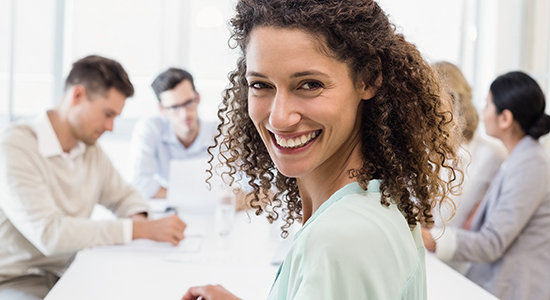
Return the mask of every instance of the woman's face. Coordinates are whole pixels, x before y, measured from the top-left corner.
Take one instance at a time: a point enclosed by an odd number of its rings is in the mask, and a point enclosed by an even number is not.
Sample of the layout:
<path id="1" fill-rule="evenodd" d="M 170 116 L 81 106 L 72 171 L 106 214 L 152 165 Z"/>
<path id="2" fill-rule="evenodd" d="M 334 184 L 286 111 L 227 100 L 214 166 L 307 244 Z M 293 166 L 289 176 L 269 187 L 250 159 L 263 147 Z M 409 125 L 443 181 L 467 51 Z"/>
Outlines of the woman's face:
<path id="1" fill-rule="evenodd" d="M 337 160 L 339 155 L 354 145 L 359 133 L 358 110 L 361 99 L 370 99 L 373 95 L 372 89 L 366 89 L 363 83 L 355 85 L 350 76 L 347 65 L 328 56 L 320 51 L 320 41 L 313 36 L 298 29 L 284 29 L 269 27 L 260 27 L 252 31 L 246 50 L 247 78 L 249 86 L 248 98 L 249 114 L 279 171 L 286 176 L 299 178 L 317 169 L 321 165 L 332 160 Z"/>
<path id="2" fill-rule="evenodd" d="M 499 129 L 497 125 L 497 120 L 498 116 L 496 107 L 494 104 L 492 94 L 493 93 L 489 92 L 486 101 L 486 105 L 483 111 L 483 119 L 485 126 L 486 134 L 493 137 L 498 137 Z"/>

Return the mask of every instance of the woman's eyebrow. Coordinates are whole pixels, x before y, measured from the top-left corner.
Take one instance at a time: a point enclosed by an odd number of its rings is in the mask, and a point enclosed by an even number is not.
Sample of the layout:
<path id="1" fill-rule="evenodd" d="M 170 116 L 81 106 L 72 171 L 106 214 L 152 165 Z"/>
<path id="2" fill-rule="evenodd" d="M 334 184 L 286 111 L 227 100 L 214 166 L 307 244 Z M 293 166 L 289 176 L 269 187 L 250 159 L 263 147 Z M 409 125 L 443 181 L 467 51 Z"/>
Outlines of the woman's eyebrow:
<path id="1" fill-rule="evenodd" d="M 267 78 L 267 76 L 257 72 L 252 71 L 248 71 L 250 72 L 247 72 L 245 76 L 252 76 L 264 78 Z"/>
<path id="2" fill-rule="evenodd" d="M 308 70 L 306 71 L 298 72 L 291 75 L 290 78 L 295 78 L 314 75 L 328 76 L 327 74 L 320 71 L 314 70 Z M 252 71 L 250 71 L 246 73 L 246 76 L 252 76 L 264 78 L 267 78 L 267 76 L 258 72 Z"/>
<path id="3" fill-rule="evenodd" d="M 291 78 L 294 78 L 308 76 L 315 75 L 328 76 L 327 74 L 320 71 L 314 70 L 307 70 L 309 71 L 304 71 L 295 73 L 291 75 Z"/>

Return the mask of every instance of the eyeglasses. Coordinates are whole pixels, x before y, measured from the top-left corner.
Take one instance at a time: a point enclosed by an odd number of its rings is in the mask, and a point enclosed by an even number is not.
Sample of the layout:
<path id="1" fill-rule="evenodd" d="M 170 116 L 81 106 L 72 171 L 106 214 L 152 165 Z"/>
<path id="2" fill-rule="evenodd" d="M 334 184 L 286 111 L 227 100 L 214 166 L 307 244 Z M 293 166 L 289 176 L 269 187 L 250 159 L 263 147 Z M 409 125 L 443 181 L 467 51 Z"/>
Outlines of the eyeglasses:
<path id="1" fill-rule="evenodd" d="M 180 104 L 169 106 L 162 106 L 162 108 L 171 112 L 176 112 L 181 110 L 182 109 L 189 110 L 194 109 L 196 108 L 199 101 L 199 100 L 196 96 L 195 98 L 188 100 Z"/>

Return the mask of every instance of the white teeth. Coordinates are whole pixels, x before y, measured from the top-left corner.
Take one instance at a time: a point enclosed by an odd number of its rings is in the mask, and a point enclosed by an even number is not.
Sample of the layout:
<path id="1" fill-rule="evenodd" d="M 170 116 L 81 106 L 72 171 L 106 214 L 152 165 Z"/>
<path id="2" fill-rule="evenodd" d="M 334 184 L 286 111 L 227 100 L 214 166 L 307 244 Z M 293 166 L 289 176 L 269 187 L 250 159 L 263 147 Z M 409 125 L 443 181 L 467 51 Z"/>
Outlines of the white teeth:
<path id="1" fill-rule="evenodd" d="M 317 136 L 317 132 L 313 132 L 306 135 L 302 135 L 293 139 L 293 138 L 286 139 L 276 135 L 274 135 L 277 143 L 279 146 L 287 148 L 296 148 L 304 146 L 306 144 Z"/>

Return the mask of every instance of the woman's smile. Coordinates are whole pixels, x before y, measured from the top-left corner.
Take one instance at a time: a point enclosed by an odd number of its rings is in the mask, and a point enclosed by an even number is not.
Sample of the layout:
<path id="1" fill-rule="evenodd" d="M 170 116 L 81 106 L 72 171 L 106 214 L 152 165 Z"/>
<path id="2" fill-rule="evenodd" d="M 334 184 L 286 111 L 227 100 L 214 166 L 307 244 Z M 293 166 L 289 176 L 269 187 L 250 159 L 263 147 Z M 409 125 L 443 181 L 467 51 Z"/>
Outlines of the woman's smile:
<path id="1" fill-rule="evenodd" d="M 289 136 L 289 135 L 277 134 L 270 132 L 276 144 L 280 148 L 302 148 L 307 145 L 313 142 L 322 132 L 322 130 L 318 130 L 314 131 L 310 131 L 309 133 L 296 134 Z"/>

